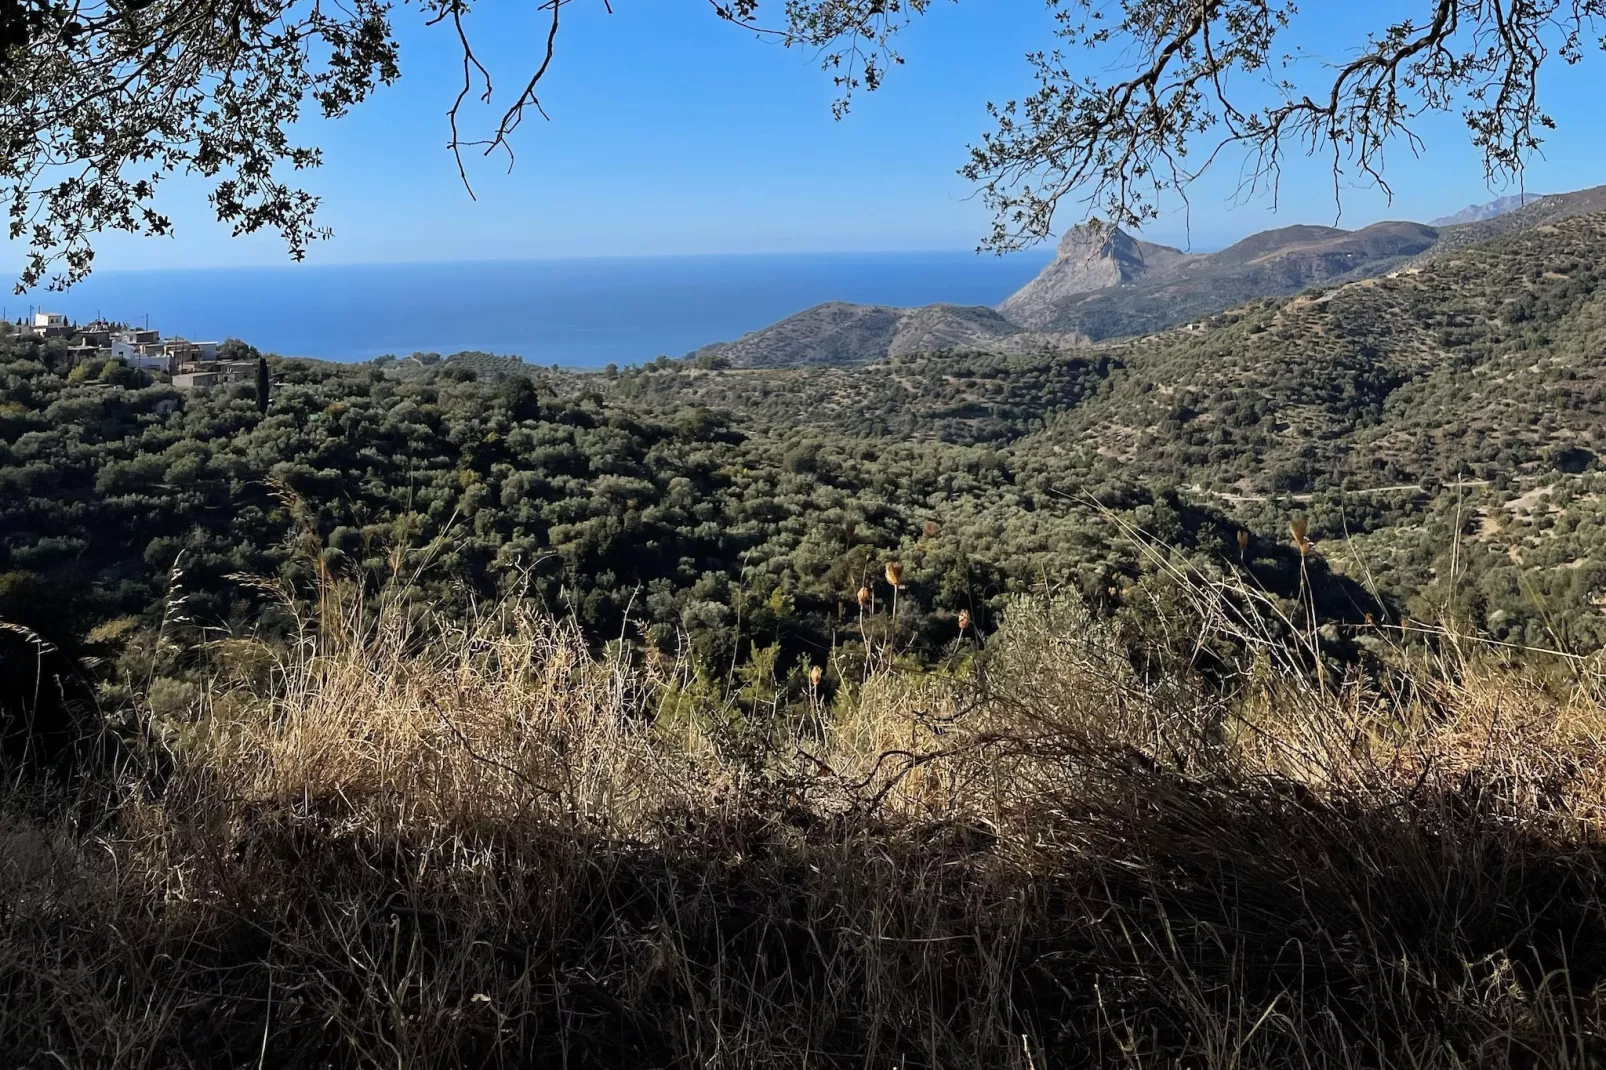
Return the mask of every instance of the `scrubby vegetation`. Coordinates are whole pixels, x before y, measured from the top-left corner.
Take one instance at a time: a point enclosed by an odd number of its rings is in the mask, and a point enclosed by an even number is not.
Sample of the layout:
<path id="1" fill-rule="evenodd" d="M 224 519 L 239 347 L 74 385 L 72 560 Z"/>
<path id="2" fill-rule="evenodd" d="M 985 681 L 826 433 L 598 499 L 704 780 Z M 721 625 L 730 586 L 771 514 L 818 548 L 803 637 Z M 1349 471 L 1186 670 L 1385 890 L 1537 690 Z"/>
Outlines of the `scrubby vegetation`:
<path id="1" fill-rule="evenodd" d="M 325 571 L 388 582 L 403 574 L 413 594 L 458 610 L 517 591 L 579 624 L 594 643 L 625 637 L 672 656 L 686 642 L 713 673 L 769 657 L 790 673 L 795 701 L 802 661 L 859 643 L 857 592 L 893 558 L 904 565 L 900 650 L 929 661 L 956 638 L 960 610 L 988 630 L 1005 598 L 1043 583 L 1069 583 L 1104 605 L 1148 567 L 1109 538 L 1097 510 L 1113 508 L 1207 562 L 1232 543 L 1230 519 L 1167 488 L 1116 478 L 1078 485 L 1024 466 L 997 444 L 929 444 L 796 429 L 696 403 L 629 397 L 628 381 L 545 372 L 485 383 L 446 360 L 430 378 L 394 380 L 382 369 L 278 361 L 271 409 L 259 413 L 251 386 L 206 394 L 182 393 L 162 383 L 117 387 L 95 375 L 75 382 L 64 351 L 22 343 L 0 367 L 7 404 L 0 505 L 0 617 L 34 628 L 59 646 L 122 659 L 136 678 L 148 675 L 141 642 L 164 620 L 180 645 L 195 646 L 211 636 L 293 631 L 294 623 L 246 577 L 266 576 L 305 590 Z M 1296 555 L 1273 533 L 1254 552 L 1263 581 L 1292 597 L 1297 586 Z M 1044 370 L 1015 379 L 1023 395 L 1056 390 Z"/>
<path id="2" fill-rule="evenodd" d="M 1413 273 L 1241 308 L 1204 327 L 1063 355 L 934 354 L 866 368 L 754 373 L 669 362 L 584 376 L 481 355 L 344 366 L 275 359 L 266 413 L 252 385 L 198 394 L 28 338 L 0 337 L 0 1066 L 659 1066 L 1586 1067 L 1602 1062 L 1602 617 L 1598 259 L 1606 217 L 1585 217 L 1468 248 Z"/>
<path id="3" fill-rule="evenodd" d="M 909 652 L 929 660 L 954 638 L 961 609 L 987 630 L 1005 599 L 1039 584 L 1068 584 L 1105 609 L 1153 568 L 1108 538 L 1105 510 L 1163 539 L 1203 570 L 1243 573 L 1293 603 L 1300 589 L 1300 562 L 1284 536 L 1294 515 L 1307 516 L 1328 617 L 1344 624 L 1453 613 L 1501 640 L 1586 652 L 1602 643 L 1597 437 L 1603 420 L 1594 257 L 1606 220 L 1586 216 L 1475 248 L 1413 274 L 1239 310 L 1204 331 L 1178 331 L 1114 348 L 1041 356 L 935 355 L 870 368 L 751 373 L 662 364 L 596 376 L 541 370 L 480 355 L 353 367 L 277 361 L 274 405 L 259 414 L 249 385 L 209 395 L 185 394 L 125 369 L 76 368 L 65 348 L 17 340 L 1 343 L 0 613 L 70 648 L 95 632 L 148 633 L 162 617 L 176 566 L 191 636 L 289 625 L 237 575 L 267 575 L 304 584 L 286 538 L 313 538 L 325 568 L 384 577 L 392 547 L 436 545 L 435 567 L 416 575 L 434 601 L 462 606 L 519 589 L 580 624 L 595 643 L 624 634 L 670 653 L 689 640 L 712 666 L 740 665 L 772 645 L 787 668 L 856 637 L 856 591 L 890 557 L 906 566 Z M 301 525 L 276 486 L 294 494 L 309 513 Z"/>

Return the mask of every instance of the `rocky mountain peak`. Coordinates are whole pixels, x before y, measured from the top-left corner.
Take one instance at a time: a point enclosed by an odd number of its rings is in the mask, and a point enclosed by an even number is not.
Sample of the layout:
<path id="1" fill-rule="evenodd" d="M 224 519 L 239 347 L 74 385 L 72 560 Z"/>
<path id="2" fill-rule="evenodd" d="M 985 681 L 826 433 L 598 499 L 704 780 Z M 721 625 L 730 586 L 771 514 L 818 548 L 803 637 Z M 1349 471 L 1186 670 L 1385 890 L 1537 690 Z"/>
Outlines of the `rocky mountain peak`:
<path id="1" fill-rule="evenodd" d="M 1067 298 L 1126 285 L 1168 274 L 1194 257 L 1179 250 L 1139 240 L 1115 226 L 1078 226 L 1067 229 L 1059 244 L 1057 257 L 1038 277 L 999 306 L 999 311 L 1010 320 L 1027 328 L 1047 328 L 1055 322 Z"/>
<path id="2" fill-rule="evenodd" d="M 1140 241 L 1117 226 L 1080 224 L 1069 228 L 1062 236 L 1058 246 L 1057 258 L 1082 262 L 1107 261 L 1117 265 L 1123 272 L 1134 277 L 1147 273 L 1154 266 L 1149 262 L 1154 254 L 1169 254 L 1173 257 L 1185 255 L 1174 249 Z"/>

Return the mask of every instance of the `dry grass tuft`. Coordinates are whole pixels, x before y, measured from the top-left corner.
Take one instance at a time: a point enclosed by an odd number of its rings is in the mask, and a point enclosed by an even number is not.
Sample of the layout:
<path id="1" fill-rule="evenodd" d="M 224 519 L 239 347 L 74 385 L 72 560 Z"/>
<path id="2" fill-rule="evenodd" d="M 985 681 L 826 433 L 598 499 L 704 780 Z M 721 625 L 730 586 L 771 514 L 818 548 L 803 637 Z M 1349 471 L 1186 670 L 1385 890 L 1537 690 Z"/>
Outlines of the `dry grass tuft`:
<path id="1" fill-rule="evenodd" d="M 465 628 L 383 607 L 370 623 L 352 599 L 330 598 L 317 636 L 286 654 L 244 643 L 215 649 L 215 682 L 185 719 L 160 726 L 177 747 L 172 781 L 159 799 L 131 789 L 117 814 L 86 827 L 61 800 L 12 789 L 0 821 L 0 1065 L 32 1067 L 345 1066 L 1068 1067 L 1579 1067 L 1601 1065 L 1606 943 L 1601 907 L 1602 707 L 1585 692 L 1559 696 L 1516 669 L 1468 656 L 1408 671 L 1406 659 L 1365 679 L 1324 687 L 1263 658 L 1226 689 L 1133 665 L 1117 635 L 1074 603 L 1040 597 L 1019 602 L 966 674 L 878 673 L 826 703 L 815 678 L 807 723 L 735 729 L 712 708 L 686 709 L 682 668 L 592 654 L 571 627 L 510 605 Z"/>

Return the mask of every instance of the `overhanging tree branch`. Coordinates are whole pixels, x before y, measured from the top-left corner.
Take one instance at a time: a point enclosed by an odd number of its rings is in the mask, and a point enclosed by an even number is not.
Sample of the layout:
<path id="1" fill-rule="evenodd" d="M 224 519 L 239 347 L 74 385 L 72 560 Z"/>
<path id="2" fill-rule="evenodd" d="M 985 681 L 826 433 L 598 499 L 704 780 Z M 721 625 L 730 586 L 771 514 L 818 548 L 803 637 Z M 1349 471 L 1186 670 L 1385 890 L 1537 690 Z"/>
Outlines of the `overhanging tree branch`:
<path id="1" fill-rule="evenodd" d="M 1276 192 L 1288 146 L 1329 156 L 1336 186 L 1346 172 L 1391 194 L 1382 165 L 1387 147 L 1402 142 L 1414 152 L 1422 147 L 1412 123 L 1427 111 L 1461 111 L 1491 183 L 1521 180 L 1525 164 L 1553 123 L 1538 105 L 1538 77 L 1554 43 L 1569 63 L 1581 59 L 1583 36 L 1603 14 L 1603 0 L 1422 0 L 1424 18 L 1395 21 L 1370 38 L 1357 55 L 1308 88 L 1288 79 L 1293 63 L 1274 49 L 1293 25 L 1297 10 L 1289 0 L 1048 0 L 1061 16 L 1060 37 L 1065 46 L 1136 53 L 1126 65 L 1136 73 L 1108 81 L 1077 75 L 1063 51 L 1033 55 L 1039 89 L 1023 101 L 990 108 L 994 124 L 960 172 L 978 184 L 996 219 L 985 245 L 1003 252 L 1048 237 L 1061 201 L 1075 195 L 1088 215 L 1135 227 L 1154 217 L 1166 193 L 1181 194 L 1229 149 L 1243 149 L 1246 163 L 1240 193 Z M 1248 107 L 1246 77 L 1273 101 Z M 1181 162 L 1202 149 L 1203 163 L 1191 169 Z"/>
<path id="2" fill-rule="evenodd" d="M 1277 192 L 1287 151 L 1323 155 L 1331 162 L 1336 198 L 1343 175 L 1389 190 L 1383 158 L 1390 146 L 1422 147 L 1413 125 L 1425 112 L 1460 112 L 1492 183 L 1517 180 L 1553 122 L 1539 105 L 1538 79 L 1547 62 L 1581 63 L 1606 8 L 1606 0 L 1400 0 L 1408 16 L 1378 29 L 1347 60 L 1312 74 L 1285 54 L 1299 17 L 1292 0 L 1043 0 L 1054 20 L 1054 48 L 1028 55 L 1038 88 L 1024 99 L 987 108 L 993 123 L 962 168 L 995 215 L 983 245 L 1003 252 L 1045 238 L 1068 197 L 1085 217 L 1140 226 L 1230 152 L 1241 155 L 1240 196 Z M 285 176 L 320 164 L 317 147 L 292 144 L 288 131 L 309 105 L 336 119 L 399 74 L 388 0 L 0 0 L 0 183 L 13 239 L 29 248 L 19 288 L 69 285 L 90 272 L 93 236 L 108 229 L 166 235 L 172 226 L 154 200 L 165 176 L 191 172 L 212 181 L 211 207 L 237 234 L 276 229 L 296 259 L 328 231 L 314 223 L 318 200 Z M 942 7 L 934 0 L 708 0 L 713 16 L 783 46 L 811 51 L 839 89 L 833 112 L 843 117 L 856 93 L 877 90 L 903 58 L 893 45 L 912 20 Z M 447 112 L 448 146 L 471 197 L 465 147 L 509 156 L 528 109 L 547 115 L 537 91 L 554 68 L 565 9 L 579 2 L 609 10 L 609 0 L 538 0 L 537 56 L 483 138 L 466 136 L 470 102 L 493 107 L 493 78 L 471 43 L 471 0 L 409 0 L 432 26 L 449 27 L 463 73 Z M 1087 76 L 1080 55 L 1120 57 L 1113 75 Z"/>

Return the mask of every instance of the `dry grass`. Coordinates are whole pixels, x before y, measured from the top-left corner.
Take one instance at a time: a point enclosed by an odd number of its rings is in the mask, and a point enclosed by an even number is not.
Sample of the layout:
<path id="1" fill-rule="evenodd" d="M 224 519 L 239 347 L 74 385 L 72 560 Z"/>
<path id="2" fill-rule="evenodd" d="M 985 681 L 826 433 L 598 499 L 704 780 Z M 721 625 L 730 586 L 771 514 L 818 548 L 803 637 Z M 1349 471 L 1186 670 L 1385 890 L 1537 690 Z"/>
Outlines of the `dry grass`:
<path id="1" fill-rule="evenodd" d="M 1601 1064 L 1606 935 L 1601 910 L 1602 707 L 1583 689 L 1561 696 L 1513 669 L 1467 655 L 1323 690 L 1265 662 L 1226 696 L 1179 673 L 1140 675 L 1107 630 L 1070 603 L 1024 600 L 965 675 L 877 674 L 800 716 L 746 729 L 711 702 L 690 702 L 681 668 L 594 656 L 566 625 L 510 608 L 471 628 L 415 623 L 393 608 L 283 655 L 247 643 L 218 646 L 213 686 L 182 720 L 163 726 L 176 749 L 175 773 L 159 797 L 128 787 L 116 812 L 94 819 L 20 780 L 0 809 L 0 1065 L 28 1067 L 650 1067 L 1581 1067 Z"/>

